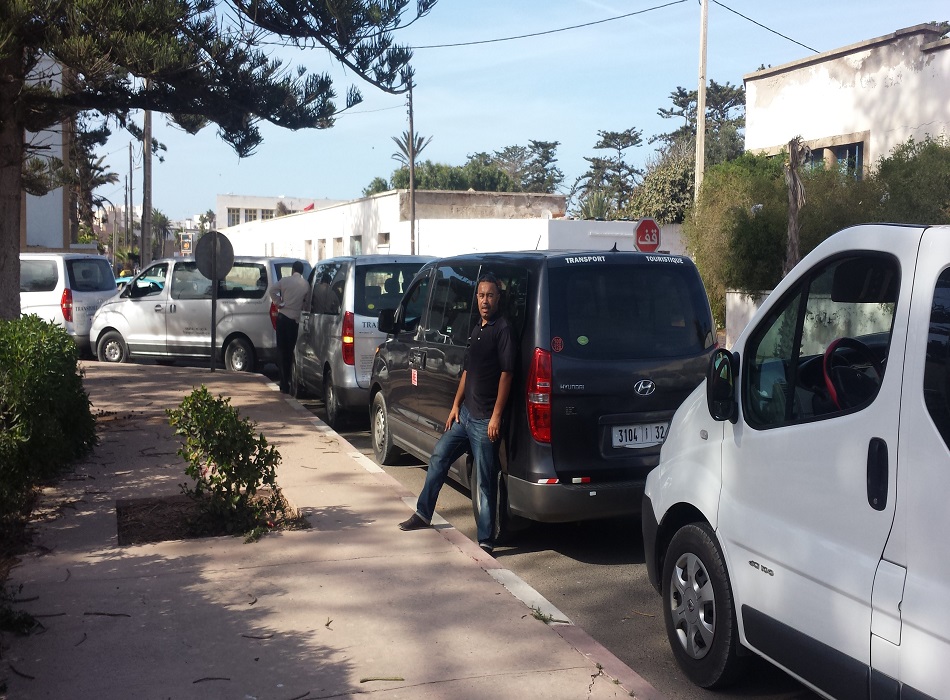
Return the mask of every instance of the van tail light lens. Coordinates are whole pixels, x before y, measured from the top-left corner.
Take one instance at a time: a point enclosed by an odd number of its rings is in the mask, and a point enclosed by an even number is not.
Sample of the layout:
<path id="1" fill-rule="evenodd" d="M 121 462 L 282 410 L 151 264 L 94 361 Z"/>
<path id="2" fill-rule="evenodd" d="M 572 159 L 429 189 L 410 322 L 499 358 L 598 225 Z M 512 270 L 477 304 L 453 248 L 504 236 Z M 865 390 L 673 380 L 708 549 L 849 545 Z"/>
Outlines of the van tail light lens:
<path id="1" fill-rule="evenodd" d="M 278 308 L 275 302 L 271 302 L 269 313 L 272 325 L 275 331 L 276 331 L 277 324 Z"/>
<path id="2" fill-rule="evenodd" d="M 66 288 L 63 292 L 61 299 L 61 308 L 64 319 L 67 322 L 73 322 L 73 298 L 71 289 Z"/>
<path id="3" fill-rule="evenodd" d="M 343 319 L 342 338 L 342 355 L 344 363 L 348 365 L 355 365 L 355 321 L 353 312 L 346 312 Z"/>
<path id="4" fill-rule="evenodd" d="M 534 354 L 526 390 L 527 394 L 527 411 L 530 430 L 533 438 L 538 442 L 551 443 L 551 353 L 536 347 Z"/>

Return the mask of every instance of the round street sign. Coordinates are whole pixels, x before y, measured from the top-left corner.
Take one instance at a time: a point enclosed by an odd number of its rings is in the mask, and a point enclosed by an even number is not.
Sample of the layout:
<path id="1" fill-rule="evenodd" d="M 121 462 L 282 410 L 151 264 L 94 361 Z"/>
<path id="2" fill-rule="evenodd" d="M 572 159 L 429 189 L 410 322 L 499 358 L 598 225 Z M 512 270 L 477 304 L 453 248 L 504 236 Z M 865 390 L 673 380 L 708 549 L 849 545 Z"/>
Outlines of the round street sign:
<path id="1" fill-rule="evenodd" d="M 195 247 L 195 256 L 199 272 L 208 279 L 212 279 L 224 280 L 233 266 L 234 258 L 233 246 L 225 235 L 217 231 L 210 231 L 201 237 Z"/>
<path id="2" fill-rule="evenodd" d="M 660 242 L 660 228 L 656 221 L 652 218 L 642 218 L 637 223 L 635 229 L 635 239 L 637 250 L 644 252 L 654 252 L 658 249 Z"/>

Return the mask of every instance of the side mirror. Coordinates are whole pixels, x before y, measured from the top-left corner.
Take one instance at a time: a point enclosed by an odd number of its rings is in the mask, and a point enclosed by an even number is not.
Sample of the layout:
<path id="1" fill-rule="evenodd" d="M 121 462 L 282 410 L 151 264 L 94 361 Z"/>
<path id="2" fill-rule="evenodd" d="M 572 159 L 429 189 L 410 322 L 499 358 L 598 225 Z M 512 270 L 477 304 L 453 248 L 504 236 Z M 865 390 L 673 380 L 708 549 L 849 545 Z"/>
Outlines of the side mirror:
<path id="1" fill-rule="evenodd" d="M 711 416 L 718 421 L 728 420 L 735 425 L 738 419 L 738 403 L 736 397 L 735 383 L 739 368 L 739 356 L 724 349 L 718 349 L 712 355 L 707 375 L 707 405 Z"/>
<path id="2" fill-rule="evenodd" d="M 393 334 L 395 331 L 395 309 L 381 309 L 378 316 L 377 329 L 381 332 L 388 334 Z"/>

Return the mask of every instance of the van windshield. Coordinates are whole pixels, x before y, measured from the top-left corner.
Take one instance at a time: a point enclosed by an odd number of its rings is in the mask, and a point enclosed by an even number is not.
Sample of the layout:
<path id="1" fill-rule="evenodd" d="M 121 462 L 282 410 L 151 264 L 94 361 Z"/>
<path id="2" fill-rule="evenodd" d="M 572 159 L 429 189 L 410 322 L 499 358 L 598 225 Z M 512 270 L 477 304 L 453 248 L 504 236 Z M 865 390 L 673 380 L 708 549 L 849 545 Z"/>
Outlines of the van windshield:
<path id="1" fill-rule="evenodd" d="M 404 292 L 420 267 L 422 263 L 387 263 L 374 265 L 357 265 L 356 270 L 354 309 L 356 314 L 377 317 L 381 309 L 395 309 L 401 299 Z"/>
<path id="2" fill-rule="evenodd" d="M 712 345 L 714 336 L 705 291 L 694 268 L 685 265 L 617 264 L 554 267 L 550 269 L 551 323 L 553 342 L 562 347 L 559 352 L 569 356 L 593 359 L 641 359 L 678 357 L 699 354 Z"/>

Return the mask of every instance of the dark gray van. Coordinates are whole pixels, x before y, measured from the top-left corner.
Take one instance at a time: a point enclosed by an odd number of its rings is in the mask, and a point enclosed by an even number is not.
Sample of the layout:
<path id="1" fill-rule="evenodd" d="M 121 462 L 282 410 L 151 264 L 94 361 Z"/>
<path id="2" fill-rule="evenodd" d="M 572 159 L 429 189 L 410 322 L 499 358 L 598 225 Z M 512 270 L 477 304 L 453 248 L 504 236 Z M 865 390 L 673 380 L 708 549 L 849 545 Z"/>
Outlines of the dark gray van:
<path id="1" fill-rule="evenodd" d="M 479 317 L 474 300 L 476 280 L 491 271 L 503 284 L 501 308 L 519 340 L 519 364 L 511 392 L 505 436 L 500 446 L 501 471 L 496 479 L 496 537 L 503 537 L 511 515 L 542 522 L 578 521 L 639 513 L 646 474 L 655 467 L 674 411 L 703 378 L 717 340 L 708 300 L 695 264 L 687 257 L 626 252 L 539 252 L 471 254 L 434 261 L 419 271 L 396 310 L 380 312 L 379 329 L 389 334 L 375 356 L 370 389 L 371 434 L 377 461 L 389 465 L 401 449 L 427 461 L 443 429 L 461 374 L 469 333 Z M 466 455 L 454 465 L 449 476 L 470 489 L 472 460 Z"/>

